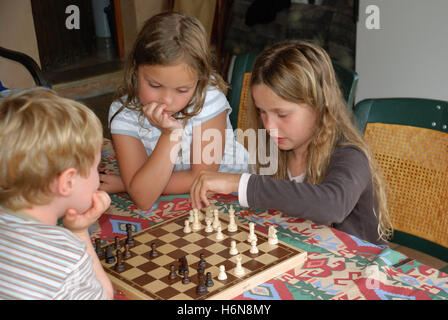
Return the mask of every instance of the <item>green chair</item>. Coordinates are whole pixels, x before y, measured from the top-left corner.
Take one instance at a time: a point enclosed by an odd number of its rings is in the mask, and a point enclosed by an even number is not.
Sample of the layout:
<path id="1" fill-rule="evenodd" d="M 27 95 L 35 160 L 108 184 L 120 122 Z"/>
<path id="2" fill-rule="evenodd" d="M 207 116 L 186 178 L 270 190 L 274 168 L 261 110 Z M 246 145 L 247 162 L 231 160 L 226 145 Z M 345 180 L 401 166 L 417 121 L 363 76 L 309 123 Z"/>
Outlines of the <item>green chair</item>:
<path id="1" fill-rule="evenodd" d="M 357 85 L 358 84 L 359 76 L 355 71 L 346 68 L 337 62 L 336 61 L 332 61 L 336 76 L 338 82 L 344 98 L 347 102 L 347 106 L 350 110 L 353 108 Z"/>
<path id="2" fill-rule="evenodd" d="M 230 114 L 230 118 L 233 128 L 238 128 L 238 117 L 242 91 L 248 89 L 243 87 L 244 78 L 245 74 L 250 74 L 255 61 L 259 54 L 260 53 L 246 53 L 235 56 L 233 67 L 231 70 L 230 83 L 230 88 L 227 95 L 228 100 L 232 108 L 232 113 Z M 354 103 L 355 93 L 359 77 L 357 73 L 344 67 L 333 60 L 333 65 L 336 75 L 337 80 L 339 84 L 344 97 L 346 99 L 348 108 L 352 110 Z"/>
<path id="3" fill-rule="evenodd" d="M 243 87 L 244 75 L 251 72 L 254 63 L 259 53 L 247 53 L 235 56 L 233 67 L 231 71 L 230 84 L 230 88 L 227 95 L 227 98 L 232 109 L 232 113 L 230 115 L 230 119 L 233 127 L 235 130 L 238 126 L 238 117 L 240 101 L 242 91 Z"/>
<path id="4" fill-rule="evenodd" d="M 392 241 L 410 248 L 415 249 L 448 262 L 448 102 L 439 100 L 408 98 L 390 98 L 388 99 L 367 99 L 356 104 L 354 108 L 355 120 L 379 165 L 387 188 L 388 207 L 395 231 Z"/>

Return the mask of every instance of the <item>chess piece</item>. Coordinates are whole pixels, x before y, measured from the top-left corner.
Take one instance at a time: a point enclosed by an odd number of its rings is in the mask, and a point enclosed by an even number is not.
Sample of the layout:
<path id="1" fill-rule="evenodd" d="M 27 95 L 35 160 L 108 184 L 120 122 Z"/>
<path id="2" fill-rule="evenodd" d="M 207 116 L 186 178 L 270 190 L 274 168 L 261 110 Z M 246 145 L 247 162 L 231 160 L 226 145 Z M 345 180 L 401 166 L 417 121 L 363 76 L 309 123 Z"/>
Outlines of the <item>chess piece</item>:
<path id="1" fill-rule="evenodd" d="M 271 225 L 268 230 L 268 242 L 270 245 L 274 245 L 278 244 L 278 238 L 276 234 L 277 232 L 276 228 L 272 225 Z"/>
<path id="2" fill-rule="evenodd" d="M 198 215 L 199 221 L 201 221 L 205 220 L 205 216 L 201 210 L 197 209 L 196 210 L 198 211 Z"/>
<path id="3" fill-rule="evenodd" d="M 117 263 L 115 264 L 114 268 L 116 272 L 121 272 L 125 270 L 125 268 L 124 264 L 122 260 L 122 254 L 120 250 L 118 249 L 116 252 Z"/>
<path id="4" fill-rule="evenodd" d="M 189 222 L 192 223 L 194 222 L 194 215 L 193 210 L 190 210 L 189 213 Z"/>
<path id="5" fill-rule="evenodd" d="M 211 223 L 213 221 L 209 220 L 206 219 L 206 225 L 205 232 L 210 233 L 214 231 L 212 226 Z"/>
<path id="6" fill-rule="evenodd" d="M 233 207 L 230 208 L 233 210 L 229 210 L 229 223 L 227 229 L 230 232 L 236 232 L 238 228 L 236 223 L 235 218 Z"/>
<path id="7" fill-rule="evenodd" d="M 135 244 L 134 240 L 132 236 L 132 225 L 130 224 L 126 224 L 126 228 L 127 234 L 126 243 L 128 243 L 130 247 L 133 247 Z"/>
<path id="8" fill-rule="evenodd" d="M 235 275 L 240 276 L 244 275 L 245 273 L 245 271 L 243 267 L 242 266 L 242 258 L 240 254 L 237 257 L 236 255 L 237 264 L 234 270 Z"/>
<path id="9" fill-rule="evenodd" d="M 255 224 L 252 222 L 250 222 L 249 225 L 249 230 L 250 230 L 247 241 L 250 243 L 255 240 L 256 242 L 257 240 L 258 239 L 256 234 L 255 233 Z"/>
<path id="10" fill-rule="evenodd" d="M 202 281 L 204 277 L 205 269 L 201 267 L 199 267 L 197 271 L 197 275 L 198 283 L 202 283 L 200 282 Z"/>
<path id="11" fill-rule="evenodd" d="M 227 276 L 225 271 L 225 267 L 224 265 L 220 265 L 219 267 L 220 271 L 218 275 L 218 280 L 223 281 L 227 279 Z"/>
<path id="12" fill-rule="evenodd" d="M 115 249 L 117 250 L 121 249 L 121 245 L 119 241 L 119 237 L 117 236 L 116 235 L 114 239 L 115 243 Z"/>
<path id="13" fill-rule="evenodd" d="M 220 226 L 219 213 L 217 209 L 214 209 L 213 214 L 214 217 L 212 226 L 213 228 L 213 229 L 217 230 L 218 226 Z"/>
<path id="14" fill-rule="evenodd" d="M 198 264 L 198 267 L 206 268 L 207 264 L 207 262 L 205 260 L 205 255 L 206 254 L 202 253 L 200 255 L 200 260 Z"/>
<path id="15" fill-rule="evenodd" d="M 252 254 L 258 254 L 259 252 L 259 250 L 256 245 L 257 245 L 257 240 L 253 240 L 251 243 L 251 247 L 250 252 Z"/>
<path id="16" fill-rule="evenodd" d="M 115 263 L 116 260 L 114 255 L 113 252 L 113 247 L 114 246 L 110 245 L 106 247 L 105 260 L 108 265 L 109 264 Z"/>
<path id="17" fill-rule="evenodd" d="M 186 222 L 184 223 L 185 225 L 184 230 L 183 228 L 184 233 L 191 233 L 192 231 L 190 226 L 190 222 L 188 219 L 184 221 Z"/>
<path id="18" fill-rule="evenodd" d="M 203 274 L 202 277 L 200 277 L 199 285 L 196 288 L 196 294 L 200 296 L 204 295 L 208 293 L 207 286 L 205 284 L 205 280 Z"/>
<path id="19" fill-rule="evenodd" d="M 237 248 L 236 245 L 236 241 L 234 240 L 231 241 L 231 246 L 229 252 L 230 255 L 237 255 L 239 253 Z"/>
<path id="20" fill-rule="evenodd" d="M 171 264 L 170 267 L 169 279 L 173 279 L 172 280 L 177 278 L 177 273 L 176 273 L 174 264 Z"/>
<path id="21" fill-rule="evenodd" d="M 218 226 L 217 230 L 216 239 L 218 241 L 223 240 L 224 238 L 224 236 L 222 232 L 221 226 Z"/>
<path id="22" fill-rule="evenodd" d="M 178 259 L 179 266 L 178 267 L 178 271 L 179 275 L 183 275 L 186 270 L 188 273 L 188 263 L 186 257 L 187 256 L 183 256 Z"/>
<path id="23" fill-rule="evenodd" d="M 132 256 L 131 254 L 130 247 L 128 243 L 125 243 L 124 247 L 125 249 L 123 255 L 124 259 L 128 259 Z"/>
<path id="24" fill-rule="evenodd" d="M 95 241 L 95 250 L 97 255 L 99 259 L 101 259 L 103 258 L 105 254 L 105 250 L 102 248 L 101 247 L 101 240 L 100 238 L 96 238 Z"/>
<path id="25" fill-rule="evenodd" d="M 189 284 L 191 281 L 188 275 L 189 274 L 188 270 L 185 270 L 183 273 L 182 284 Z"/>
<path id="26" fill-rule="evenodd" d="M 214 281 L 213 283 L 211 272 L 207 272 L 206 276 L 206 280 L 205 285 L 208 287 L 212 287 L 214 285 Z"/>
<path id="27" fill-rule="evenodd" d="M 212 221 L 213 221 L 213 212 L 211 206 L 208 206 L 206 210 L 206 220 L 207 218 Z"/>
<path id="28" fill-rule="evenodd" d="M 194 221 L 192 226 L 192 230 L 194 231 L 198 231 L 202 229 L 202 225 L 199 221 L 198 211 L 197 209 L 193 211 L 194 217 Z"/>
<path id="29" fill-rule="evenodd" d="M 151 243 L 151 246 L 152 250 L 150 252 L 150 256 L 151 258 L 155 258 L 159 256 L 157 255 L 159 255 L 157 250 L 156 249 L 156 245 L 155 243 Z"/>

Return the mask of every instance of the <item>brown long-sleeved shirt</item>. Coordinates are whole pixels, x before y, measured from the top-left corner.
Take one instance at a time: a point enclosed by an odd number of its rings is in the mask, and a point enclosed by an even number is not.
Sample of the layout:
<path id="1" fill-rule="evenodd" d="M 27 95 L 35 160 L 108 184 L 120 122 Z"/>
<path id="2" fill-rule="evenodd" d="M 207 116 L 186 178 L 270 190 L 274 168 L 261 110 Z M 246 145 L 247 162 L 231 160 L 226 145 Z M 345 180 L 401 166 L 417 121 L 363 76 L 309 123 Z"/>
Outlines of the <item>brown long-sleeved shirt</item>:
<path id="1" fill-rule="evenodd" d="M 330 226 L 375 244 L 384 244 L 384 242 L 378 239 L 378 221 L 373 210 L 377 211 L 377 203 L 368 161 L 364 153 L 356 147 L 350 146 L 343 146 L 336 149 L 331 158 L 327 173 L 324 179 L 320 184 L 298 183 L 291 181 L 275 179 L 267 176 L 257 175 L 251 175 L 248 182 L 247 193 L 247 199 L 249 206 L 253 207 L 277 209 L 289 215 L 304 218 L 320 224 Z"/>

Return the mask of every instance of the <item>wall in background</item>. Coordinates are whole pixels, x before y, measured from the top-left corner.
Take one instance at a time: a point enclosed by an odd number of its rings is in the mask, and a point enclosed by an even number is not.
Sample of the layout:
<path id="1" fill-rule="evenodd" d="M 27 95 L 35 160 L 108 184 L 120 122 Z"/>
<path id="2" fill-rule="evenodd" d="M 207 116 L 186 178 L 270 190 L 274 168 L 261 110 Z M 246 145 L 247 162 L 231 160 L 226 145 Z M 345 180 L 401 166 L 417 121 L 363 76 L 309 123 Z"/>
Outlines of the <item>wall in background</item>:
<path id="1" fill-rule="evenodd" d="M 367 98 L 390 97 L 415 97 L 448 100 L 448 0 L 432 0 L 428 1 L 414 0 L 360 0 L 359 19 L 357 27 L 356 70 L 360 76 L 356 98 L 356 102 Z M 380 29 L 369 30 L 364 23 L 370 15 L 365 13 L 367 5 L 377 5 L 380 15 Z"/>

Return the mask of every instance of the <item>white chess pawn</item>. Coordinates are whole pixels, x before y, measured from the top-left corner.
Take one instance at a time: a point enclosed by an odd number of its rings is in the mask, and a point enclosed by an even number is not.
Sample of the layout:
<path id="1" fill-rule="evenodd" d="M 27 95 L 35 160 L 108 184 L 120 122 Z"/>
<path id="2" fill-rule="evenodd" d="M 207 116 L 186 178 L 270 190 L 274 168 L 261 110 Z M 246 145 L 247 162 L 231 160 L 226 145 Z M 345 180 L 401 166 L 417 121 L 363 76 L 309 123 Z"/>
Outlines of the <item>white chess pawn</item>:
<path id="1" fill-rule="evenodd" d="M 202 212 L 199 209 L 195 208 L 192 210 L 194 211 L 194 215 L 198 214 L 196 215 L 198 215 L 198 220 L 200 221 L 204 220 L 204 216 Z"/>
<path id="2" fill-rule="evenodd" d="M 206 217 L 213 219 L 213 214 L 212 207 L 210 206 L 208 206 L 206 210 Z"/>
<path id="3" fill-rule="evenodd" d="M 213 222 L 212 227 L 216 230 L 220 224 L 219 217 L 219 213 L 217 209 L 214 209 L 213 214 L 214 218 Z"/>
<path id="4" fill-rule="evenodd" d="M 198 231 L 202 229 L 202 225 L 199 221 L 198 211 L 194 211 L 193 216 L 194 214 L 194 221 L 192 226 L 192 230 L 194 231 Z"/>
<path id="5" fill-rule="evenodd" d="M 230 232 L 236 232 L 238 228 L 236 223 L 235 221 L 235 217 L 233 207 L 230 208 L 233 210 L 229 210 L 229 223 L 227 229 Z"/>
<path id="6" fill-rule="evenodd" d="M 212 226 L 211 225 L 211 220 L 206 220 L 206 225 L 205 232 L 210 233 L 214 231 Z"/>
<path id="7" fill-rule="evenodd" d="M 237 255 L 239 253 L 237 248 L 236 247 L 236 241 L 234 240 L 231 241 L 231 246 L 229 252 L 230 255 Z"/>
<path id="8" fill-rule="evenodd" d="M 218 280 L 219 280 L 223 281 L 227 279 L 227 276 L 225 271 L 225 267 L 224 265 L 220 265 L 219 267 L 220 271 L 218 275 Z"/>
<path id="9" fill-rule="evenodd" d="M 240 276 L 244 275 L 245 273 L 245 271 L 243 267 L 242 266 L 242 258 L 240 254 L 236 257 L 237 264 L 234 270 L 235 275 Z"/>
<path id="10" fill-rule="evenodd" d="M 185 225 L 184 230 L 183 228 L 184 233 L 191 233 L 192 231 L 190 226 L 190 222 L 187 218 L 184 223 Z"/>
<path id="11" fill-rule="evenodd" d="M 257 254 L 259 253 L 259 249 L 257 247 L 257 240 L 253 240 L 251 243 L 251 247 L 250 252 L 252 254 Z"/>
<path id="12" fill-rule="evenodd" d="M 276 234 L 277 232 L 276 228 L 272 225 L 269 227 L 268 236 L 268 242 L 270 245 L 274 245 L 278 244 L 278 238 Z"/>
<path id="13" fill-rule="evenodd" d="M 216 239 L 218 241 L 222 240 L 224 239 L 224 235 L 223 235 L 221 226 L 218 226 L 217 230 Z"/>
<path id="14" fill-rule="evenodd" d="M 258 239 L 254 229 L 255 225 L 253 222 L 250 222 L 249 225 L 249 230 L 250 230 L 247 241 L 250 243 L 255 240 L 256 242 L 257 240 Z"/>

